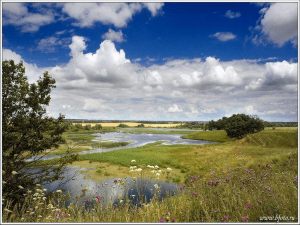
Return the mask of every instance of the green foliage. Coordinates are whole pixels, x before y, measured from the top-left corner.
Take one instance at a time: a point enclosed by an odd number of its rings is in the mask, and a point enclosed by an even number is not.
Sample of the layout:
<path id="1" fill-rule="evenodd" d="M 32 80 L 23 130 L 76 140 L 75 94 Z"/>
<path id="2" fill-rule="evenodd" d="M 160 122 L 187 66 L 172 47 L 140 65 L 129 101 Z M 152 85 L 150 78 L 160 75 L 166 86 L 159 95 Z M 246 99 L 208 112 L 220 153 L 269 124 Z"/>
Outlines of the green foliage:
<path id="1" fill-rule="evenodd" d="M 142 128 L 146 126 L 143 124 L 138 124 L 137 127 L 141 127 Z"/>
<path id="2" fill-rule="evenodd" d="M 87 130 L 91 130 L 91 126 L 92 125 L 88 124 L 84 126 L 84 129 Z"/>
<path id="3" fill-rule="evenodd" d="M 61 134 L 66 130 L 67 125 L 63 120 L 63 115 L 56 119 L 46 116 L 46 106 L 48 106 L 50 101 L 50 93 L 52 88 L 55 88 L 55 80 L 46 72 L 39 79 L 37 83 L 29 84 L 25 75 L 24 77 L 25 69 L 22 62 L 16 65 L 13 60 L 2 62 L 2 171 L 2 180 L 6 182 L 2 187 L 2 196 L 13 201 L 21 201 L 24 196 L 24 189 L 18 188 L 18 184 L 27 189 L 33 188 L 35 184 L 35 180 L 33 174 L 25 173 L 24 168 L 36 165 L 42 159 L 38 157 L 30 161 L 27 160 L 40 154 L 47 150 L 57 146 L 64 141 Z M 68 162 L 72 162 L 76 157 L 62 157 L 57 167 L 52 168 L 53 174 L 50 175 L 50 167 L 44 167 L 36 177 L 39 183 L 46 181 L 50 182 L 61 178 L 62 173 L 61 170 Z"/>
<path id="4" fill-rule="evenodd" d="M 182 136 L 181 138 L 189 139 L 200 140 L 204 140 L 220 142 L 224 142 L 231 141 L 231 138 L 229 138 L 224 130 L 215 130 L 217 131 L 201 132 L 197 132 L 191 133 L 187 135 Z"/>
<path id="5" fill-rule="evenodd" d="M 95 130 L 99 130 L 102 129 L 102 125 L 100 124 L 94 124 L 96 125 L 92 128 Z"/>
<path id="6" fill-rule="evenodd" d="M 120 124 L 116 127 L 125 128 L 130 127 L 128 125 L 124 124 L 120 123 L 122 124 Z"/>
<path id="7" fill-rule="evenodd" d="M 245 135 L 255 133 L 264 130 L 264 125 L 263 121 L 258 118 L 256 118 L 243 114 L 235 114 L 225 120 L 225 130 L 228 136 L 232 138 L 236 138 L 240 139 L 245 136 Z"/>

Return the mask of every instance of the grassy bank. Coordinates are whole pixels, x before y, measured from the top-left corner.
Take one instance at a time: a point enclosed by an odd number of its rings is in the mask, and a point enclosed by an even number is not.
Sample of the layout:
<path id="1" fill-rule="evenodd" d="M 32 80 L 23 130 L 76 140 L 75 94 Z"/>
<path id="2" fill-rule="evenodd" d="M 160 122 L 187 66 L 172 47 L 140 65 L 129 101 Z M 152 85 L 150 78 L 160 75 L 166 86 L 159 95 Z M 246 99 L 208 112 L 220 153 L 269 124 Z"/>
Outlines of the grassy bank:
<path id="1" fill-rule="evenodd" d="M 128 200 L 120 198 L 120 205 L 116 206 L 112 205 L 103 210 L 94 198 L 89 200 L 96 202 L 96 207 L 85 211 L 83 206 L 79 205 L 65 208 L 49 199 L 44 202 L 40 199 L 32 201 L 33 195 L 28 195 L 31 210 L 24 211 L 15 209 L 13 212 L 5 211 L 2 218 L 4 222 L 129 222 L 157 222 L 161 221 L 190 222 L 220 222 L 224 221 L 233 222 L 298 222 L 298 129 L 266 129 L 261 132 L 249 135 L 241 140 L 226 139 L 223 131 L 199 132 L 187 135 L 196 139 L 205 139 L 221 142 L 217 144 L 196 146 L 188 145 L 176 145 L 172 146 L 164 145 L 160 142 L 153 143 L 139 148 L 118 150 L 99 154 L 79 155 L 79 161 L 73 164 L 86 168 L 95 167 L 96 171 L 88 171 L 87 175 L 100 181 L 107 171 L 113 178 L 118 173 L 120 177 L 131 176 L 151 176 L 151 170 L 147 165 L 158 165 L 161 172 L 160 179 L 171 179 L 185 185 L 180 188 L 178 195 L 166 198 L 161 203 L 157 198 L 153 198 L 150 203 L 146 204 L 139 208 L 132 206 Z M 129 171 L 132 164 L 143 172 Z M 168 166 L 172 169 L 168 178 L 164 177 Z M 41 207 L 35 208 L 39 203 L 43 203 Z M 53 209 L 48 205 L 53 204 Z M 133 158 L 137 162 L 132 162 Z"/>

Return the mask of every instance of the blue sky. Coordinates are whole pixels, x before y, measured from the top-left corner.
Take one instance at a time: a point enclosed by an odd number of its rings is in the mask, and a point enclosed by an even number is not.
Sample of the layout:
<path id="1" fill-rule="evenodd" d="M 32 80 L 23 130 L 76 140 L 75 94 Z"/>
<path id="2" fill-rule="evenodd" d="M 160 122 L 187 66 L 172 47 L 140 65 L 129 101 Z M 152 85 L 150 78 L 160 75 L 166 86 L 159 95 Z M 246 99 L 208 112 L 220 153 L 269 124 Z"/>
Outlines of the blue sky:
<path id="1" fill-rule="evenodd" d="M 57 117 L 59 113 L 65 114 L 66 118 L 91 119 L 202 121 L 214 120 L 237 113 L 256 115 L 267 121 L 297 121 L 298 117 L 298 38 L 298 5 L 295 1 L 258 4 L 247 2 L 235 3 L 205 2 L 179 3 L 175 2 L 103 3 L 81 3 L 69 2 L 37 3 L 14 3 L 7 1 L 2 4 L 3 15 L 2 22 L 2 51 L 3 59 L 23 60 L 29 82 L 35 82 L 39 75 L 47 71 L 56 79 L 57 88 L 52 91 L 50 105 L 47 109 L 50 116 Z"/>

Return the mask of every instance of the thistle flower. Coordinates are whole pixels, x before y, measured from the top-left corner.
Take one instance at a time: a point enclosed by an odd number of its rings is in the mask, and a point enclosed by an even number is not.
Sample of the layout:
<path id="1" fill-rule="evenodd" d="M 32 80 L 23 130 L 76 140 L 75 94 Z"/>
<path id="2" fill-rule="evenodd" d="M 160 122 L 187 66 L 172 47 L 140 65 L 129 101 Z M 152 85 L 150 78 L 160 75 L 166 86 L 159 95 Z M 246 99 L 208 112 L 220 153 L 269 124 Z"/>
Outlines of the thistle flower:
<path id="1" fill-rule="evenodd" d="M 192 196 L 195 196 L 197 194 L 194 192 L 192 192 Z"/>
<path id="2" fill-rule="evenodd" d="M 164 220 L 165 219 L 161 218 L 160 217 L 159 222 L 164 222 Z"/>
<path id="3" fill-rule="evenodd" d="M 246 216 L 242 218 L 245 222 L 246 221 L 248 220 L 248 217 Z"/>
<path id="4" fill-rule="evenodd" d="M 251 204 L 247 204 L 247 209 L 251 209 Z"/>
<path id="5" fill-rule="evenodd" d="M 100 196 L 96 196 L 97 199 L 100 203 L 101 197 Z"/>

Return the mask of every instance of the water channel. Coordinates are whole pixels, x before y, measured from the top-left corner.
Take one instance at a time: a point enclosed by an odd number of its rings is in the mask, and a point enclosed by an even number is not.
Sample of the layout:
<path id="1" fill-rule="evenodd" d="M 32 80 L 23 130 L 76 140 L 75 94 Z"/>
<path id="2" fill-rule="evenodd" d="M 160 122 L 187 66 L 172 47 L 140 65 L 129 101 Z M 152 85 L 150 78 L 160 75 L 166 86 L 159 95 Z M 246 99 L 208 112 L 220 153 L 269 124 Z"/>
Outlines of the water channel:
<path id="1" fill-rule="evenodd" d="M 62 188 L 64 195 L 68 192 L 71 194 L 71 199 L 65 203 L 76 202 L 76 196 L 80 196 L 82 193 L 82 189 L 87 189 L 86 196 L 79 199 L 79 203 L 83 203 L 86 199 L 95 198 L 97 196 L 101 196 L 101 203 L 105 206 L 108 204 L 119 204 L 120 198 L 125 199 L 127 198 L 131 200 L 133 204 L 140 204 L 139 200 L 141 192 L 145 199 L 142 199 L 143 202 L 149 202 L 150 200 L 158 190 L 153 186 L 157 183 L 160 187 L 159 197 L 162 198 L 168 193 L 172 195 L 178 190 L 178 185 L 172 182 L 168 182 L 145 179 L 140 179 L 134 180 L 130 177 L 120 180 L 117 178 L 109 178 L 98 183 L 91 179 L 85 179 L 83 175 L 78 167 L 67 167 L 64 172 L 65 178 L 64 180 L 59 180 L 55 181 L 50 184 L 42 184 L 43 188 L 45 188 L 49 191 L 55 191 Z M 108 133 L 96 133 L 94 141 L 130 142 L 129 145 L 120 147 L 104 149 L 96 149 L 80 152 L 78 154 L 100 153 L 120 149 L 132 148 L 141 146 L 159 141 L 163 141 L 163 145 L 185 144 L 196 145 L 211 144 L 217 142 L 186 139 L 182 139 L 180 134 L 158 134 L 136 133 L 114 132 L 110 132 Z M 44 156 L 43 159 L 44 160 L 60 157 L 61 156 Z M 82 168 L 81 170 L 87 169 L 89 168 Z M 37 167 L 32 170 L 38 169 Z"/>

